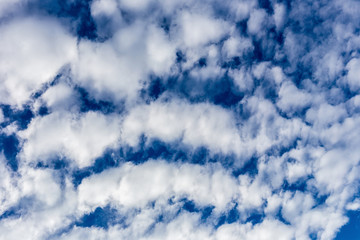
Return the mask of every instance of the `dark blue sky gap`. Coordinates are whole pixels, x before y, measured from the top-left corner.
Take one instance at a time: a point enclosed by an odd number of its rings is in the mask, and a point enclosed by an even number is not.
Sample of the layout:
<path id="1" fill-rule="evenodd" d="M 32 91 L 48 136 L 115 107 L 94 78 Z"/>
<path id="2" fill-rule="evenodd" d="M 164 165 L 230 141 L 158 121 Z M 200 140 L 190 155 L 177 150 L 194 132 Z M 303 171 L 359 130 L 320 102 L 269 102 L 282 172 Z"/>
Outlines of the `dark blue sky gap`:
<path id="1" fill-rule="evenodd" d="M 90 5 L 92 2 L 92 0 L 37 0 L 35 1 L 30 1 L 28 8 L 30 12 L 43 12 L 50 15 L 55 17 L 69 20 L 72 26 L 71 28 L 78 37 L 93 40 L 97 40 L 96 25 L 91 15 L 90 10 Z"/>
<path id="2" fill-rule="evenodd" d="M 116 209 L 110 207 L 110 206 L 103 207 L 105 208 L 98 207 L 92 212 L 83 216 L 77 221 L 75 222 L 75 226 L 82 227 L 98 227 L 106 229 L 116 224 L 125 224 L 125 217 L 120 215 Z"/>
<path id="3" fill-rule="evenodd" d="M 15 135 L 5 136 L 7 135 L 0 135 L 0 149 L 3 149 L 4 154 L 7 161 L 7 165 L 14 171 L 17 171 L 18 169 L 18 161 L 16 157 L 18 152 L 19 152 L 19 141 Z"/>

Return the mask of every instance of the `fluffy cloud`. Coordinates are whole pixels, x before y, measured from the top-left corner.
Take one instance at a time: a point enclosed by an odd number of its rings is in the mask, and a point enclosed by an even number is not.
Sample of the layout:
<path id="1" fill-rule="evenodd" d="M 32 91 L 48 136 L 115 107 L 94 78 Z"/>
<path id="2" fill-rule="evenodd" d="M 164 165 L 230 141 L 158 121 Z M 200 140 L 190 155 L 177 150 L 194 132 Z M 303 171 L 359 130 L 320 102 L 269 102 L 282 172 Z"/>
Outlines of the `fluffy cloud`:
<path id="1" fill-rule="evenodd" d="M 250 17 L 247 24 L 248 29 L 248 33 L 252 35 L 259 35 L 263 34 L 263 29 L 262 29 L 267 22 L 267 15 L 264 9 L 255 9 L 250 13 Z"/>
<path id="2" fill-rule="evenodd" d="M 19 106 L 25 103 L 34 92 L 41 87 L 41 84 L 51 81 L 56 75 L 60 68 L 71 61 L 76 57 L 76 39 L 66 32 L 62 26 L 56 20 L 46 18 L 42 19 L 35 17 L 18 19 L 1 26 L 0 31 L 1 38 L 0 39 L 0 73 L 2 85 L 0 92 L 1 97 L 0 101 L 4 104 L 15 104 Z"/>
<path id="3" fill-rule="evenodd" d="M 180 140 L 184 143 L 190 146 L 198 147 L 205 146 L 211 149 L 215 152 L 232 153 L 240 153 L 242 147 L 240 143 L 240 137 L 232 113 L 221 108 L 204 103 L 194 105 L 178 100 L 169 102 L 155 102 L 149 105 L 139 106 L 131 111 L 129 115 L 125 118 L 123 128 L 122 137 L 124 141 L 132 146 L 136 146 L 139 142 L 139 138 L 143 133 L 150 138 L 158 138 L 164 141 L 169 142 Z"/>
<path id="4" fill-rule="evenodd" d="M 137 97 L 143 85 L 147 80 L 147 74 L 152 73 L 162 76 L 170 73 L 171 67 L 175 61 L 175 47 L 163 30 L 153 25 L 148 26 L 149 29 L 146 29 L 143 22 L 138 22 L 116 32 L 114 37 L 103 43 L 93 42 L 84 40 L 79 43 L 79 55 L 77 61 L 73 62 L 74 73 L 77 83 L 90 91 L 91 95 L 97 99 L 104 99 L 118 102 L 124 100 L 134 101 Z"/>
<path id="5" fill-rule="evenodd" d="M 19 136 L 24 140 L 24 144 L 21 157 L 26 162 L 45 162 L 50 161 L 55 158 L 64 158 L 74 162 L 78 167 L 85 167 L 90 165 L 94 162 L 95 158 L 100 157 L 106 148 L 115 147 L 120 135 L 120 125 L 119 118 L 115 116 L 105 116 L 99 113 L 91 112 L 81 115 L 60 112 L 56 112 L 46 116 L 34 118 L 26 130 L 19 132 Z"/>
<path id="6" fill-rule="evenodd" d="M 348 69 L 347 80 L 351 90 L 354 91 L 356 91 L 360 86 L 360 71 L 359 73 L 360 65 L 360 60 L 356 58 L 352 58 L 347 64 L 346 67 L 347 71 Z"/>
<path id="7" fill-rule="evenodd" d="M 1 186 L 0 191 L 1 196 L 0 200 L 1 200 L 0 214 L 2 214 L 10 207 L 17 202 L 20 197 L 20 193 L 18 189 L 16 188 L 17 180 L 17 179 L 13 177 L 11 172 L 9 168 L 6 166 L 5 162 L 5 158 L 2 153 L 0 156 L 0 174 L 1 172 L 0 182 Z"/>
<path id="8" fill-rule="evenodd" d="M 184 198 L 192 200 L 197 204 L 201 206 L 211 205 L 215 206 L 217 211 L 224 211 L 236 197 L 238 193 L 236 185 L 236 180 L 217 165 L 207 167 L 203 167 L 187 164 L 183 165 L 171 164 L 159 160 L 155 161 L 150 160 L 145 163 L 140 165 L 125 164 L 121 168 L 108 170 L 98 175 L 85 179 L 79 187 L 79 209 L 86 211 L 94 210 L 95 206 L 105 206 L 110 203 L 128 208 L 143 208 L 153 201 L 160 202 L 161 205 L 171 199 L 176 202 Z M 226 184 L 228 188 L 223 188 L 221 184 Z M 144 189 L 141 191 L 133 191 L 140 188 Z M 103 186 L 106 181 L 106 187 Z"/>
<path id="9" fill-rule="evenodd" d="M 277 105 L 282 111 L 291 113 L 293 112 L 297 112 L 305 107 L 310 105 L 311 101 L 313 101 L 311 94 L 310 94 L 303 90 L 298 89 L 292 82 L 284 82 L 281 86 L 279 90 L 279 100 L 277 104 Z"/>
<path id="10" fill-rule="evenodd" d="M 204 14 L 200 14 L 187 12 L 183 12 L 181 16 L 179 21 L 181 25 L 181 31 L 183 35 L 182 36 L 185 46 L 190 47 L 195 47 L 206 44 L 212 42 L 217 42 L 229 32 L 229 26 L 224 20 L 220 19 L 215 19 L 211 17 Z"/>

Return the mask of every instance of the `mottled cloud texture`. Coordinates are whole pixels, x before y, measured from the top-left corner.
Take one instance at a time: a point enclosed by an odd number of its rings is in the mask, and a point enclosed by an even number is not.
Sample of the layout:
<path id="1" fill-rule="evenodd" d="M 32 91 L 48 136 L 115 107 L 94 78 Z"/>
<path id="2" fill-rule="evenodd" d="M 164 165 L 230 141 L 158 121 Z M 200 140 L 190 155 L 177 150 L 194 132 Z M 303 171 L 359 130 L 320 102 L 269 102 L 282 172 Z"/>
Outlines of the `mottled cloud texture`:
<path id="1" fill-rule="evenodd" d="M 349 217 L 360 210 L 360 39 L 360 2 L 355 0 L 308 1 L 246 0 L 217 1 L 168 0 L 1 0 L 0 8 L 0 240 L 82 239 L 235 240 L 350 239 L 353 229 L 344 234 L 340 229 L 349 222 Z"/>

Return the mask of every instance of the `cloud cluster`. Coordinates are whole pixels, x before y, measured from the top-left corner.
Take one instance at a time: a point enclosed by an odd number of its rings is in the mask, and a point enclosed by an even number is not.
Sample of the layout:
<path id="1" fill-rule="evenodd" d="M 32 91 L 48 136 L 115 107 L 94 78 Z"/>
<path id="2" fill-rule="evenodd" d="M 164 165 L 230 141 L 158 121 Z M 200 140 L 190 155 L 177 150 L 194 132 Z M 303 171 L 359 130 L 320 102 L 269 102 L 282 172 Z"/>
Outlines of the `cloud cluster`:
<path id="1" fill-rule="evenodd" d="M 267 239 L 334 239 L 342 226 L 348 222 L 348 212 L 360 210 L 359 186 L 360 174 L 360 95 L 360 39 L 359 35 L 360 3 L 354 0 L 338 1 L 260 1 L 234 0 L 223 3 L 216 0 L 199 1 L 115 0 L 72 0 L 60 1 L 19 0 L 0 2 L 0 239 L 171 239 L 209 239 L 213 240 L 244 239 L 254 240 Z"/>

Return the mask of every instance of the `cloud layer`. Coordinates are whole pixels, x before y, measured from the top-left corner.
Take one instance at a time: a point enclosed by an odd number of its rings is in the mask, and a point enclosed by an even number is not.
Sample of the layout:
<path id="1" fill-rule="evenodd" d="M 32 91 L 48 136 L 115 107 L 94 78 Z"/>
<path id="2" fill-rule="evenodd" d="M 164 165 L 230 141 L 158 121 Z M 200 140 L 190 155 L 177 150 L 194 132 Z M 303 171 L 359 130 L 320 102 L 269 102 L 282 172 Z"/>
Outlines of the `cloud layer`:
<path id="1" fill-rule="evenodd" d="M 338 1 L 261 1 L 233 0 L 225 3 L 215 0 L 200 1 L 114 0 L 73 0 L 59 1 L 18 0 L 0 2 L 0 239 L 203 239 L 220 240 L 243 239 L 249 240 L 274 239 L 334 239 L 348 220 L 349 212 L 359 212 L 360 140 L 360 39 L 359 35 L 360 3 L 354 0 Z"/>

